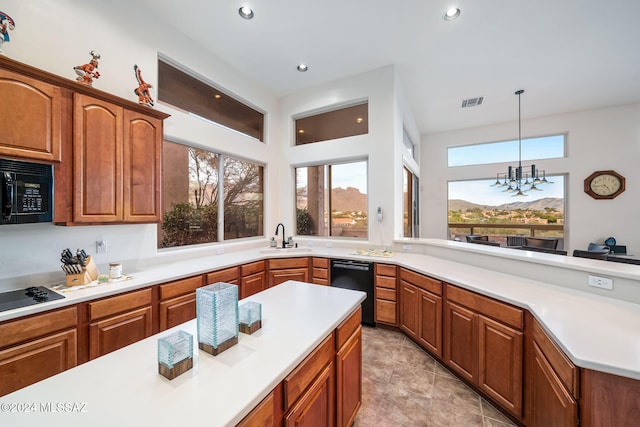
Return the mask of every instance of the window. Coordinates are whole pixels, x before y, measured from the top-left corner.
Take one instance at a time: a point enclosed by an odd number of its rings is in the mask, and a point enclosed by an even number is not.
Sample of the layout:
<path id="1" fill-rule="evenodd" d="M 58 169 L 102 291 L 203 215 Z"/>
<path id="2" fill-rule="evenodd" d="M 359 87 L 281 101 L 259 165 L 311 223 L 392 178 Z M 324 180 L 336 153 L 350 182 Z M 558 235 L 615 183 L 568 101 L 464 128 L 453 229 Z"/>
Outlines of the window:
<path id="1" fill-rule="evenodd" d="M 321 165 L 296 168 L 296 197 L 297 235 L 303 235 L 366 238 L 368 234 L 367 201 L 367 161 L 354 162 L 330 165 Z"/>
<path id="2" fill-rule="evenodd" d="M 452 147 L 448 148 L 448 167 L 508 162 L 518 160 L 518 140 L 510 141 L 498 142 Z M 522 161 L 538 159 L 560 158 L 565 156 L 565 135 L 555 135 L 553 136 L 530 138 L 522 140 Z"/>
<path id="3" fill-rule="evenodd" d="M 184 72 L 164 61 L 159 58 L 158 63 L 158 78 L 159 82 L 158 95 L 159 100 L 185 111 L 192 115 L 221 125 L 262 141 L 264 141 L 264 114 L 226 94 L 222 91 Z"/>
<path id="4" fill-rule="evenodd" d="M 508 242 L 517 240 L 509 237 L 523 236 L 552 237 L 564 238 L 565 179 L 564 175 L 546 176 L 553 184 L 546 184 L 541 191 L 529 191 L 526 197 L 515 197 L 492 185 L 496 179 L 485 180 L 453 181 L 448 183 L 448 218 L 450 239 L 459 239 L 465 242 L 465 236 L 471 234 L 489 235 L 489 240 L 499 242 L 503 246 L 510 246 Z M 557 249 L 562 249 L 561 243 Z"/>
<path id="5" fill-rule="evenodd" d="M 163 182 L 162 186 L 163 222 L 158 231 L 158 247 L 163 248 L 215 242 L 237 238 L 262 235 L 263 207 L 263 167 L 258 165 L 208 151 L 175 143 L 163 141 Z M 219 209 L 223 209 L 223 238 L 220 238 L 219 221 Z M 223 198 L 219 196 L 223 189 Z"/>
<path id="6" fill-rule="evenodd" d="M 404 237 L 419 237 L 418 228 L 418 187 L 419 189 L 418 179 L 407 167 L 403 167 L 403 233 Z"/>
<path id="7" fill-rule="evenodd" d="M 295 145 L 299 145 L 364 134 L 368 134 L 368 102 L 359 104 L 302 118 L 295 119 Z"/>

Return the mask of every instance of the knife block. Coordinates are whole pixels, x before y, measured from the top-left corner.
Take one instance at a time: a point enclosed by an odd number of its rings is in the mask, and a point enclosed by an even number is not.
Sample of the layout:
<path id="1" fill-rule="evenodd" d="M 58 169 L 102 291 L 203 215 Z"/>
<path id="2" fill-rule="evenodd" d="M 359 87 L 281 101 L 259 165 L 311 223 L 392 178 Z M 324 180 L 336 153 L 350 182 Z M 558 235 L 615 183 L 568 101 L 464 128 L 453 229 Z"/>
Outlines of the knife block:
<path id="1" fill-rule="evenodd" d="M 98 278 L 99 272 L 95 263 L 92 258 L 93 257 L 88 256 L 86 265 L 83 268 L 83 272 L 78 274 L 70 274 L 66 275 L 66 286 L 73 286 L 84 285 L 90 283 Z"/>

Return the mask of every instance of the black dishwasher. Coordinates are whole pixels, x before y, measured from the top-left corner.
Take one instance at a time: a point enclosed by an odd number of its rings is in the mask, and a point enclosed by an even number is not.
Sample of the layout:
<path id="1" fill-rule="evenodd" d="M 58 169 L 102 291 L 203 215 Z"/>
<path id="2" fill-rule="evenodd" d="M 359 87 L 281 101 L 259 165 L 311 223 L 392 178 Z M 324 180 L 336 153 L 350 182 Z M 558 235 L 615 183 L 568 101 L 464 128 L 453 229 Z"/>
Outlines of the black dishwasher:
<path id="1" fill-rule="evenodd" d="M 362 323 L 365 324 L 375 326 L 374 309 L 374 272 L 373 263 L 360 261 L 333 259 L 331 262 L 331 286 L 341 288 L 361 291 L 366 292 L 367 296 L 362 303 Z"/>

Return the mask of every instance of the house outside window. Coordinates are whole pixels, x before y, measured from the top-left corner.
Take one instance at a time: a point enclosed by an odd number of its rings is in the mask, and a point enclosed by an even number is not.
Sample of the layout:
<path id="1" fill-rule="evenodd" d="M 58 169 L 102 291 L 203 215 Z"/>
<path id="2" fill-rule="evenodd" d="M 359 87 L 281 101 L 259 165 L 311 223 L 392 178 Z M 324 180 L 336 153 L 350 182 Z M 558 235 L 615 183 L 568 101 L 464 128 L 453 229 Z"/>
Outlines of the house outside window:
<path id="1" fill-rule="evenodd" d="M 367 193 L 367 161 L 359 161 L 339 164 L 329 164 L 296 168 L 296 204 L 297 234 L 306 236 L 339 237 L 357 238 L 366 239 L 368 235 L 368 221 L 367 214 L 368 210 Z"/>
<path id="2" fill-rule="evenodd" d="M 158 248 L 164 248 L 218 242 L 237 238 L 263 236 L 263 166 L 206 150 L 166 141 L 163 142 L 163 222 L 158 229 Z M 219 228 L 218 223 L 223 223 L 222 232 Z"/>

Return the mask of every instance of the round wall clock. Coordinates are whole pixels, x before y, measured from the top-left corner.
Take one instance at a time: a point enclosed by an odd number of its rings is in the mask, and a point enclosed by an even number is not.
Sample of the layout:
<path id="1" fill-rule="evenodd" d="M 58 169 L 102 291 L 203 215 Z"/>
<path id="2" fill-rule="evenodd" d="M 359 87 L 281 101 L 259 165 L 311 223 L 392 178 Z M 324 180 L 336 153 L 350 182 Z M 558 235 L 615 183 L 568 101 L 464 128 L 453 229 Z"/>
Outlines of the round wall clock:
<path id="1" fill-rule="evenodd" d="M 584 191 L 595 199 L 612 199 L 616 197 L 625 190 L 625 177 L 612 170 L 607 171 L 596 171 L 584 180 Z"/>

